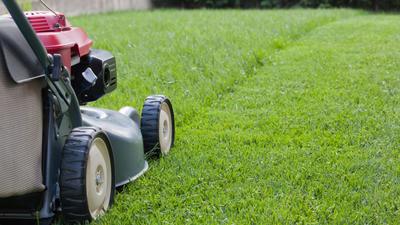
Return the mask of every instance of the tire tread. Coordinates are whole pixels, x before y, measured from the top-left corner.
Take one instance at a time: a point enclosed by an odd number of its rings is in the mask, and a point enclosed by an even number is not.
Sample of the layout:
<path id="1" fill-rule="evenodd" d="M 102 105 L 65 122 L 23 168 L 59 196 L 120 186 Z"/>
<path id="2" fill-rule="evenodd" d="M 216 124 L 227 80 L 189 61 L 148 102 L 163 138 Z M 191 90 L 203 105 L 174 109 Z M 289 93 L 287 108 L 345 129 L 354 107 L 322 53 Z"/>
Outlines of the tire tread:
<path id="1" fill-rule="evenodd" d="M 91 221 L 92 219 L 88 206 L 86 191 L 86 165 L 90 147 L 92 140 L 102 131 L 98 128 L 90 127 L 80 127 L 72 130 L 64 146 L 62 158 L 60 180 L 60 193 L 63 216 L 65 221 L 70 224 L 79 224 L 87 221 Z"/>
<path id="2" fill-rule="evenodd" d="M 141 115 L 141 130 L 143 138 L 145 154 L 150 155 L 154 155 L 158 156 L 162 153 L 159 147 L 159 133 L 158 128 L 160 108 L 162 103 L 168 101 L 170 108 L 172 114 L 173 114 L 173 110 L 167 97 L 160 95 L 154 95 L 146 98 Z M 171 146 L 172 148 L 173 141 Z"/>

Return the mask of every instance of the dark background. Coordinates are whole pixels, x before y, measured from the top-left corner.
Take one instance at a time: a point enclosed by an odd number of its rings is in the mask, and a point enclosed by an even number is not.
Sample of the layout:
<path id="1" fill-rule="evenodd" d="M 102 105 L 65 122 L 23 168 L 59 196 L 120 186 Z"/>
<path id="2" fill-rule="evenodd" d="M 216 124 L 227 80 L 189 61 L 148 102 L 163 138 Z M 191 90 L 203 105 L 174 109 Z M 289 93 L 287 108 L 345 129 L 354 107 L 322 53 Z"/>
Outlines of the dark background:
<path id="1" fill-rule="evenodd" d="M 400 0 L 154 0 L 154 4 L 159 7 L 168 7 L 191 8 L 291 8 L 296 7 L 319 8 L 330 8 L 335 7 L 358 8 L 372 10 L 387 10 L 391 11 L 400 9 Z"/>

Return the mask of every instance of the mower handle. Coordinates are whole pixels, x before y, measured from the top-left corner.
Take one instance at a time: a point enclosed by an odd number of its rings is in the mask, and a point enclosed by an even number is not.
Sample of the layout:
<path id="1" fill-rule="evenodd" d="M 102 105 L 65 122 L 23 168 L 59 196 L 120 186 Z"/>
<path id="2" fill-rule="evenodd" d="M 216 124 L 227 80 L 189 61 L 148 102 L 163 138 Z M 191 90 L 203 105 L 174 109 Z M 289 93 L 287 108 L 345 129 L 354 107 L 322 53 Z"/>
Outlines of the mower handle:
<path id="1" fill-rule="evenodd" d="M 15 0 L 2 0 L 2 1 L 6 7 L 17 26 L 28 43 L 37 57 L 40 63 L 44 69 L 46 74 L 49 74 L 49 69 L 51 64 L 52 64 L 49 58 L 46 50 L 43 46 L 23 12 Z"/>

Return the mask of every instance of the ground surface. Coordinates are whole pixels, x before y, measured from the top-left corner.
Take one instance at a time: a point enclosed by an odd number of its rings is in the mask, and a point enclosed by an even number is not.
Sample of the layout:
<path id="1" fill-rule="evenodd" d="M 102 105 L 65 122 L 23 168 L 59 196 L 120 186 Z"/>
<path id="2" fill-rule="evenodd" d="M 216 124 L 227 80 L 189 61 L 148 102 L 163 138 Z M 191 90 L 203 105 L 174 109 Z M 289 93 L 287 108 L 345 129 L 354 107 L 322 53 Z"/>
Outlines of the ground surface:
<path id="1" fill-rule="evenodd" d="M 118 57 L 119 75 L 119 89 L 95 105 L 116 109 L 126 105 L 141 106 L 145 96 L 155 93 L 164 93 L 171 98 L 175 106 L 177 131 L 176 146 L 168 157 L 150 163 L 151 169 L 142 178 L 126 187 L 116 198 L 115 206 L 98 224 L 272 224 L 276 223 L 295 224 L 400 224 L 400 15 L 377 15 L 359 11 L 342 10 L 238 11 L 204 11 L 174 11 L 130 12 L 73 18 L 74 23 L 85 28 L 95 41 L 96 47 L 110 50 Z"/>

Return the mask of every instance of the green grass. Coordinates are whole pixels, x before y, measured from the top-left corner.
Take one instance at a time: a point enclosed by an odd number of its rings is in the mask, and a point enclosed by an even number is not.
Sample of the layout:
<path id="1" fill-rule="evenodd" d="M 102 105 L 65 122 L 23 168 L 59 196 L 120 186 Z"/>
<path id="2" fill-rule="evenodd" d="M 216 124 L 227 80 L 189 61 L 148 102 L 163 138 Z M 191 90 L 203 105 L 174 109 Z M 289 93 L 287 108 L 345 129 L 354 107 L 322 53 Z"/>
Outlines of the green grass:
<path id="1" fill-rule="evenodd" d="M 96 224 L 362 224 L 400 224 L 400 28 L 398 15 L 370 14 L 362 11 L 338 10 L 217 11 L 172 11 L 128 12 L 73 18 L 71 22 L 85 28 L 95 42 L 95 47 L 111 50 L 118 59 L 119 89 L 94 105 L 115 109 L 132 104 L 140 109 L 145 96 L 163 92 L 172 99 L 176 114 L 176 145 L 169 156 L 150 163 L 151 168 L 142 178 L 127 186 L 117 196 L 113 209 Z"/>

